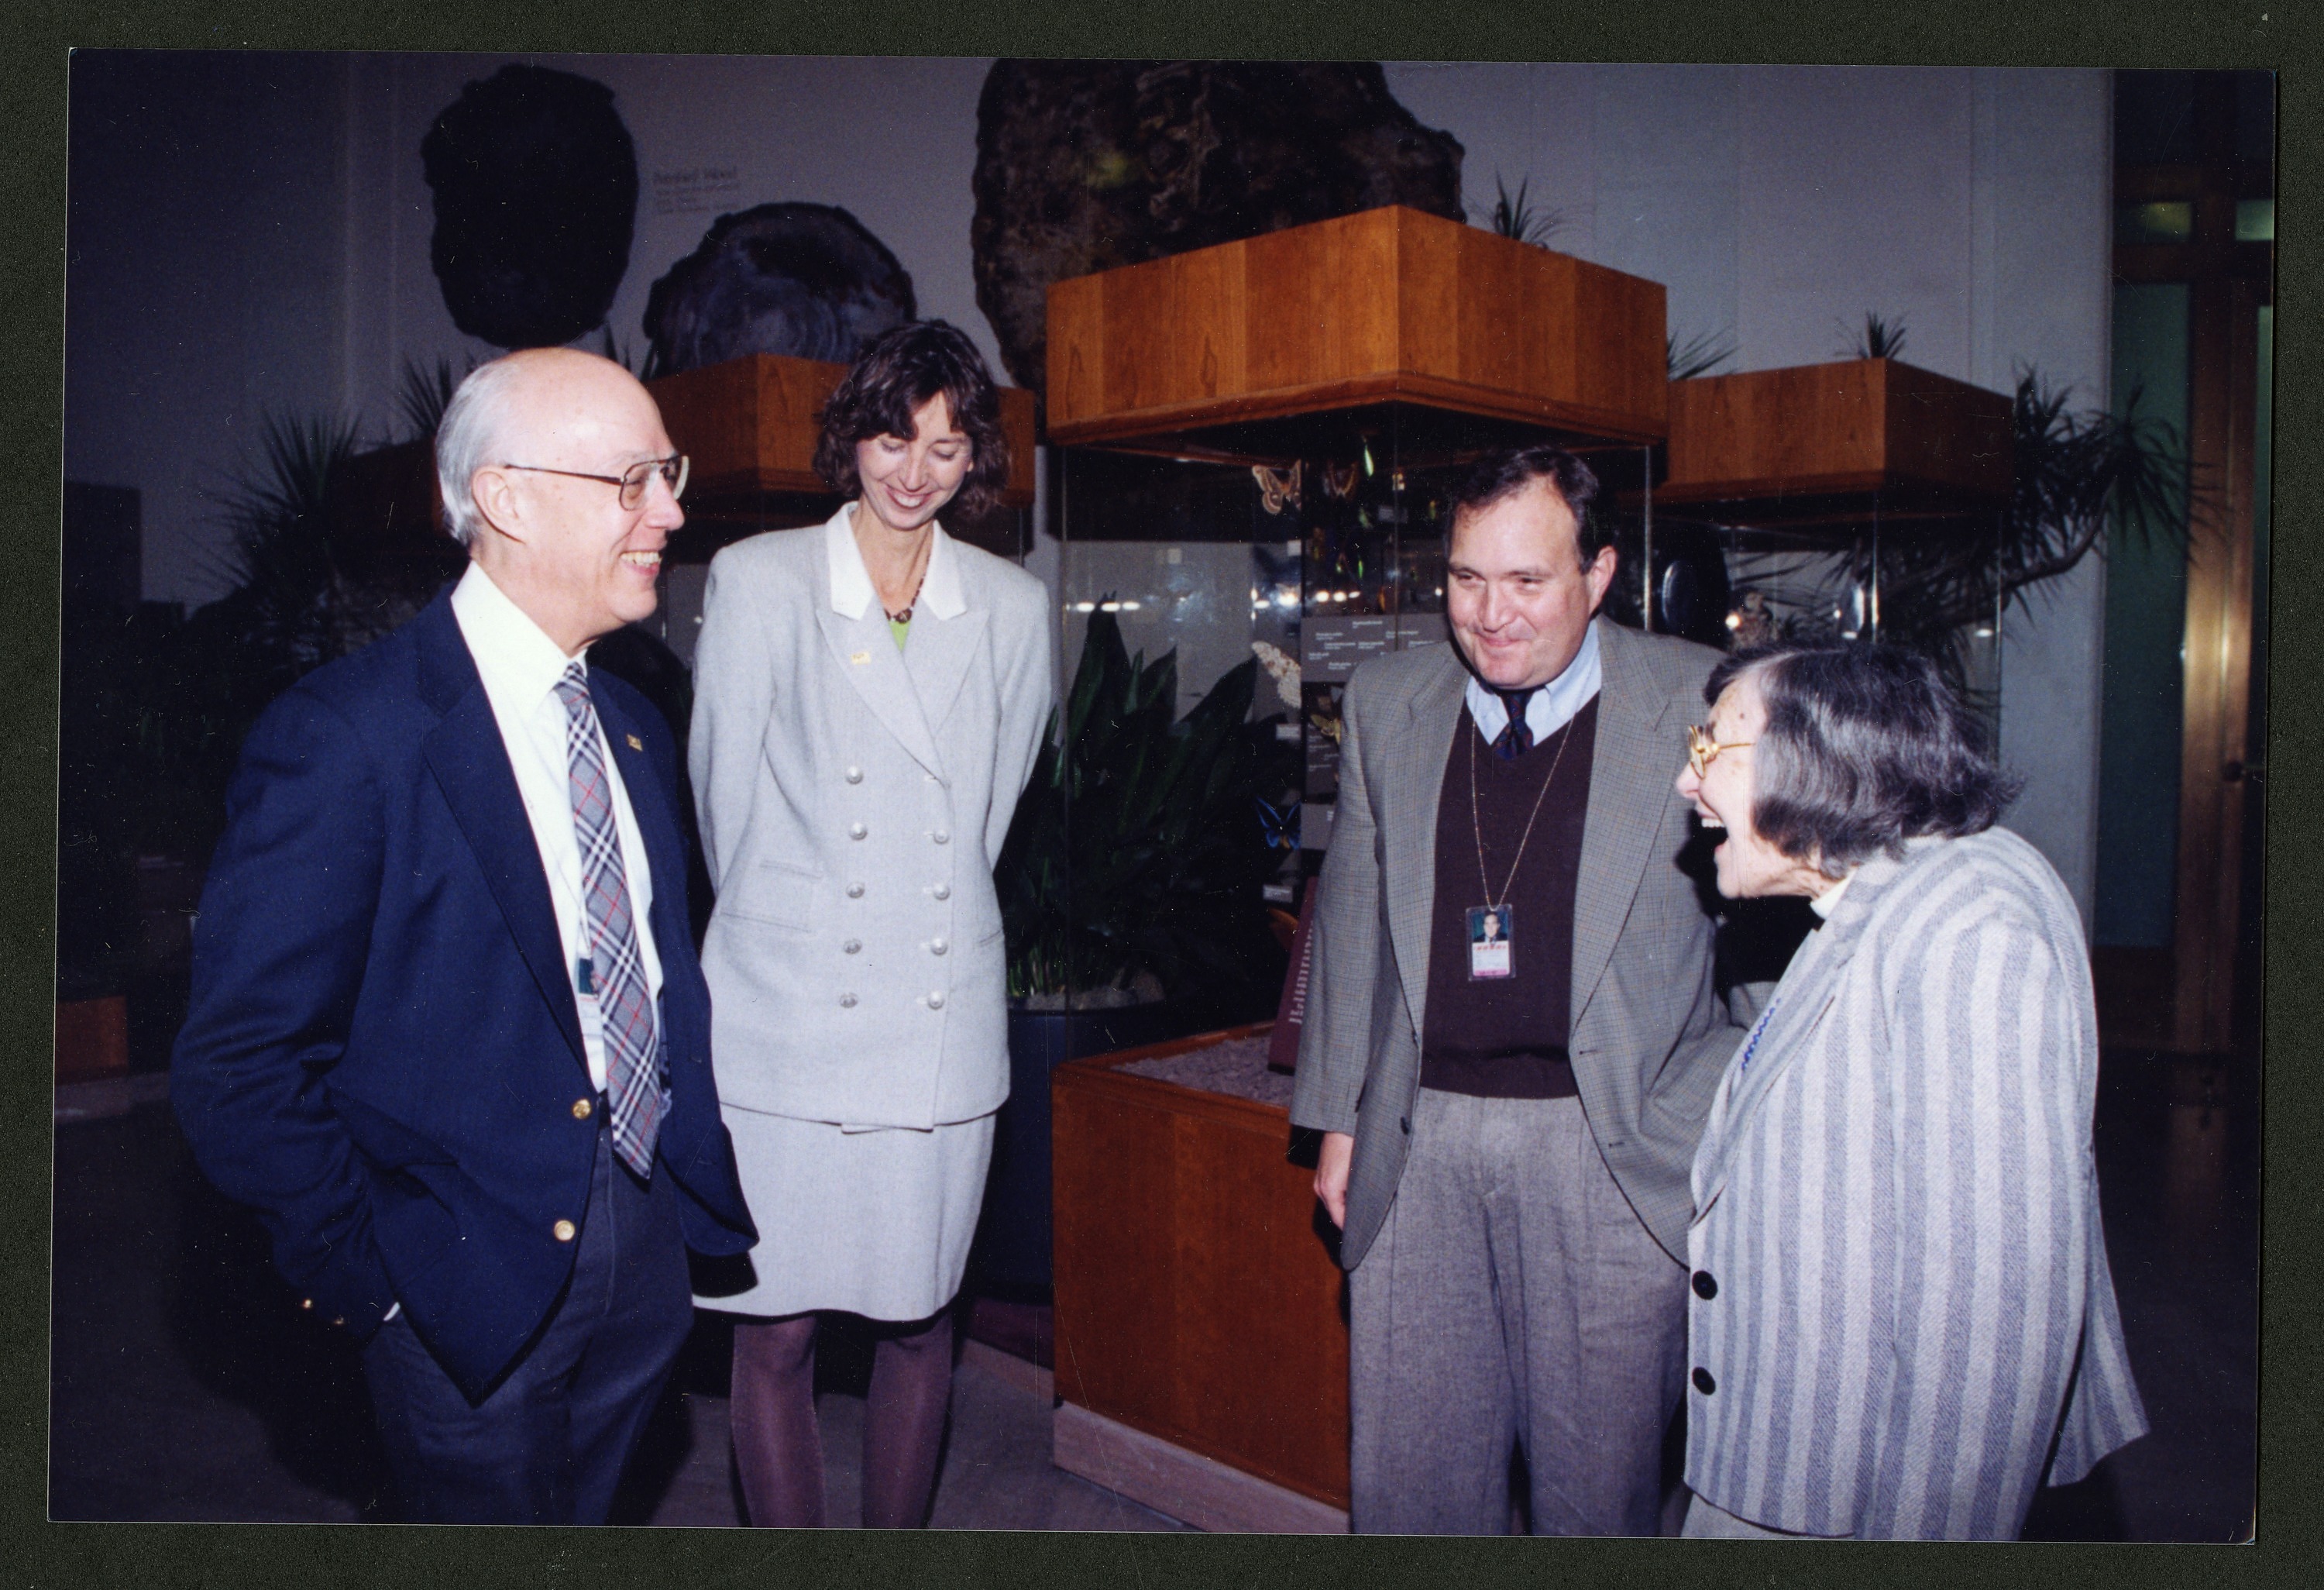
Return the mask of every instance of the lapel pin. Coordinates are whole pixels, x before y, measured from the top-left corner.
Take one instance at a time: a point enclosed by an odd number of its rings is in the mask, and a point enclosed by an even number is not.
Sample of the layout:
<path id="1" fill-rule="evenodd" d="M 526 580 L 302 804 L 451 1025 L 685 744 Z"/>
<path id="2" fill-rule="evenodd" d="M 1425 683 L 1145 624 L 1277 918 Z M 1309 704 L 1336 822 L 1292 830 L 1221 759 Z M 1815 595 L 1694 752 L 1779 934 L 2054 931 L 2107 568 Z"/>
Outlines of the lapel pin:
<path id="1" fill-rule="evenodd" d="M 868 663 L 870 655 L 869 651 L 859 651 L 852 653 L 851 660 L 852 664 L 861 665 Z"/>
<path id="2" fill-rule="evenodd" d="M 632 751 L 642 752 L 643 746 L 641 738 L 634 734 L 625 735 L 626 743 Z"/>

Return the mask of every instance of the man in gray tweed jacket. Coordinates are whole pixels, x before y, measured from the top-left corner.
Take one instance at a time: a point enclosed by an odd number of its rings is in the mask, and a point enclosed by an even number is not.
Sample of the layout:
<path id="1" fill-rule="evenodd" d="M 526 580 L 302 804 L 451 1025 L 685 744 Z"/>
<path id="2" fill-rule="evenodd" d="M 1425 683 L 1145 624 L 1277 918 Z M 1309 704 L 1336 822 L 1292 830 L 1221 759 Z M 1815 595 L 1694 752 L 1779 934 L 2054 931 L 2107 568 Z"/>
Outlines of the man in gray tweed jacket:
<path id="1" fill-rule="evenodd" d="M 1511 1450 L 1524 1451 L 1532 1529 L 1542 1533 L 1654 1534 L 1659 1522 L 1661 1443 L 1683 1391 L 1689 1169 L 1713 1092 L 1765 990 L 1713 988 L 1713 923 L 1679 855 L 1689 840 L 1688 808 L 1672 788 L 1715 652 L 1594 621 L 1615 572 L 1616 554 L 1587 529 L 1596 479 L 1572 454 L 1539 446 L 1486 458 L 1453 500 L 1447 603 L 1454 645 L 1384 656 L 1357 670 L 1344 695 L 1340 795 L 1321 889 L 1292 1122 L 1323 1132 L 1316 1183 L 1351 1272 L 1352 1526 L 1366 1532 L 1499 1532 L 1508 1527 Z"/>

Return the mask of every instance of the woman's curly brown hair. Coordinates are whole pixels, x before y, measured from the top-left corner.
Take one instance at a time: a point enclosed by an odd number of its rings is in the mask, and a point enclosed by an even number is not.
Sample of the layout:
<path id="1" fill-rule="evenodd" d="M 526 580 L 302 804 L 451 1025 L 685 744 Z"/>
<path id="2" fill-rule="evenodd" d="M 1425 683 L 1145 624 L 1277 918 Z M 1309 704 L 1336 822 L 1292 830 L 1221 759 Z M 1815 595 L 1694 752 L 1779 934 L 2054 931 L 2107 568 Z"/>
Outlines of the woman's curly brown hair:
<path id="1" fill-rule="evenodd" d="M 974 520 L 991 508 L 1008 476 L 1010 452 L 1000 422 L 998 394 L 985 361 L 967 336 L 945 321 L 909 322 L 883 333 L 867 347 L 833 392 L 818 417 L 823 430 L 813 459 L 816 472 L 833 489 L 852 499 L 861 492 L 855 453 L 857 444 L 888 434 L 908 440 L 914 434 L 914 411 L 939 393 L 945 396 L 954 423 L 972 444 L 972 467 L 954 501 L 962 517 Z"/>

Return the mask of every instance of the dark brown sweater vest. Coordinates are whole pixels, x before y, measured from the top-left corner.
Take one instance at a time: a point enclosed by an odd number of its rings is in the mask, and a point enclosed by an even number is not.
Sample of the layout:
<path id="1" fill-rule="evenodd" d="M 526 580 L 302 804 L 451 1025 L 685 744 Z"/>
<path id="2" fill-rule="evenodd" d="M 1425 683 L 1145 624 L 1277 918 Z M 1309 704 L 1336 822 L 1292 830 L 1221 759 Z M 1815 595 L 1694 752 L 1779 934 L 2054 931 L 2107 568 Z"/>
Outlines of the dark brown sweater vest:
<path id="1" fill-rule="evenodd" d="M 1479 1096 L 1525 1098 L 1570 1097 L 1577 1092 L 1567 1054 L 1574 905 L 1594 747 L 1598 698 L 1593 697 L 1567 726 L 1511 762 L 1485 746 L 1464 705 L 1446 767 L 1438 806 L 1435 879 L 1420 1086 Z M 1506 978 L 1471 979 L 1468 911 L 1487 904 L 1511 907 L 1511 975 Z M 1519 844 L 1538 799 L 1539 810 L 1520 860 Z M 1503 899 L 1488 899 L 1487 888 L 1499 893 L 1514 863 L 1517 870 Z M 1482 837 L 1484 882 L 1480 882 L 1479 832 Z M 1471 772 L 1472 749 L 1475 794 L 1472 820 Z"/>

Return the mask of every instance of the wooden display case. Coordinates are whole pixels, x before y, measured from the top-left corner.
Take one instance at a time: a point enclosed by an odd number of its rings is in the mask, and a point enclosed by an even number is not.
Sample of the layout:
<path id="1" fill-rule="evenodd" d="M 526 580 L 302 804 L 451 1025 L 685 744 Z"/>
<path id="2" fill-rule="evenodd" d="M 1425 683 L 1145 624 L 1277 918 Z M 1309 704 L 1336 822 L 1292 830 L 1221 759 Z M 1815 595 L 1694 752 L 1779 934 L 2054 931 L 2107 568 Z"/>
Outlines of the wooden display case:
<path id="1" fill-rule="evenodd" d="M 1270 1031 L 1267 1023 L 1068 1062 L 1054 1074 L 1056 1392 L 1069 1405 L 1108 1419 L 1338 1510 L 1348 1507 L 1348 1346 L 1343 1277 L 1325 1237 L 1309 1169 L 1289 1161 L 1286 1109 L 1124 1072 L 1123 1066 Z"/>
<path id="2" fill-rule="evenodd" d="M 1404 207 L 1387 207 L 1056 283 L 1048 293 L 1047 424 L 1051 441 L 1276 464 L 1318 455 L 1318 441 L 1366 424 L 1397 423 L 1407 456 L 1522 439 L 1640 446 L 1667 435 L 1664 288 L 1659 284 Z"/>
<path id="3" fill-rule="evenodd" d="M 1653 496 L 1656 509 L 1688 510 L 1727 522 L 1755 524 L 1850 523 L 1868 519 L 1958 514 L 1997 506 L 2008 498 L 2013 478 L 2012 402 L 2008 397 L 1891 360 L 1877 358 L 1701 378 L 1670 384 L 1668 474 Z"/>

